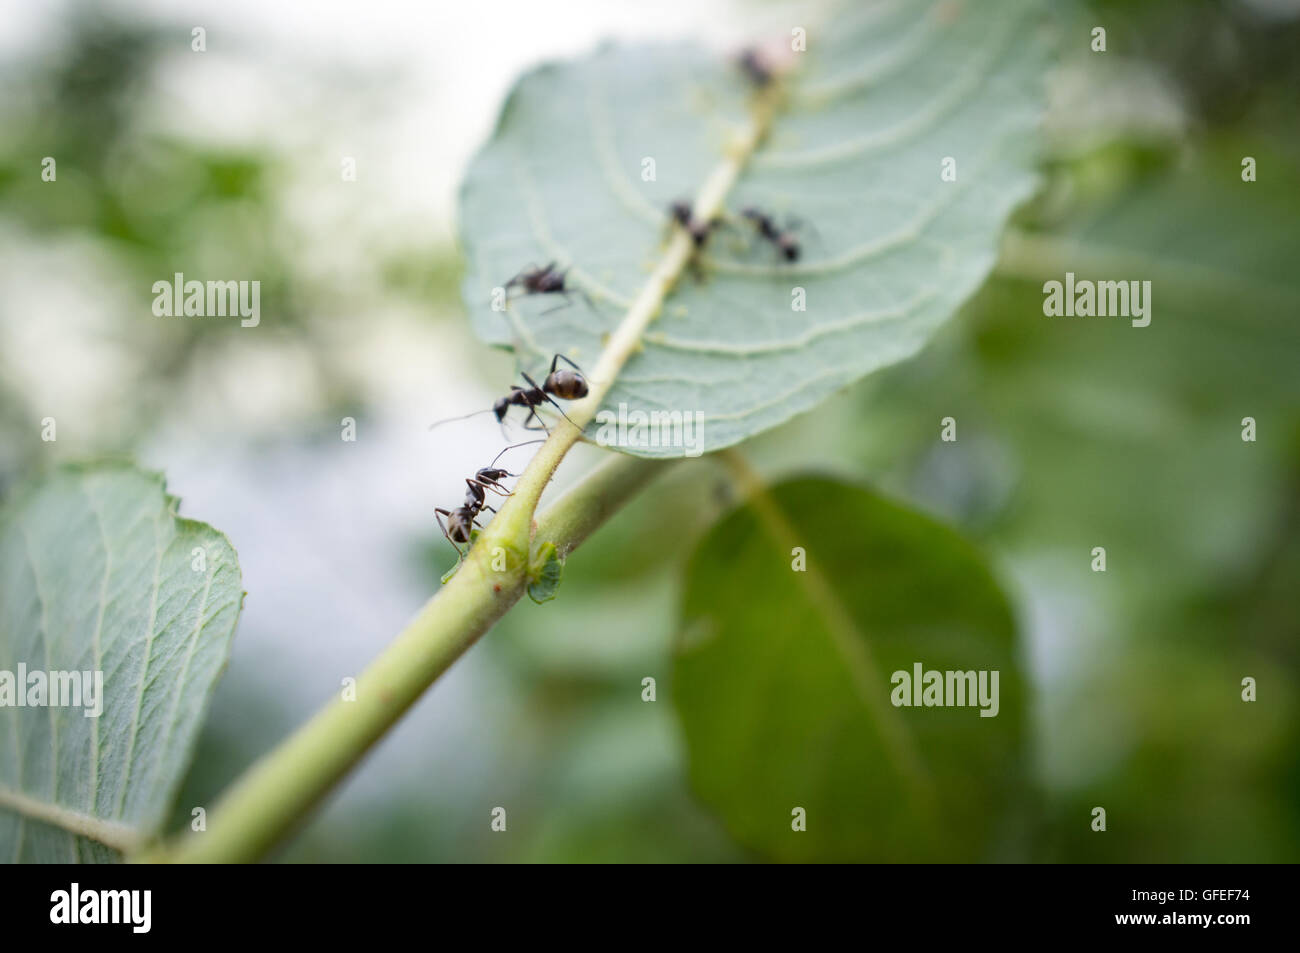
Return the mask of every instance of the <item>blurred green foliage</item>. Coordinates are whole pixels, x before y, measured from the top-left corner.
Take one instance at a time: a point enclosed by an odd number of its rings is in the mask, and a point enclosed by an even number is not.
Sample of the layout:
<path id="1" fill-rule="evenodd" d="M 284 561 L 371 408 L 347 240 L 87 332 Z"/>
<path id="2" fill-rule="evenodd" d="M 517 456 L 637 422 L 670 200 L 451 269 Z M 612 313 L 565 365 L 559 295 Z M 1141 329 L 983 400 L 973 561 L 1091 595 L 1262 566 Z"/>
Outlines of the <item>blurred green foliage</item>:
<path id="1" fill-rule="evenodd" d="M 1010 859 L 1024 849 L 1023 829 L 1030 812 L 1025 716 L 1027 707 L 1012 610 L 980 553 L 951 529 L 857 487 L 824 478 L 781 482 L 716 525 L 691 557 L 671 689 L 685 736 L 693 784 L 739 839 L 779 859 L 794 861 L 894 861 Z M 924 680 L 936 672 L 980 672 L 981 684 L 955 686 L 938 707 L 920 707 Z M 794 831 L 792 811 L 802 808 L 807 828 Z M 885 690 L 898 697 L 907 707 L 892 707 Z M 893 682 L 898 671 L 910 681 Z"/>

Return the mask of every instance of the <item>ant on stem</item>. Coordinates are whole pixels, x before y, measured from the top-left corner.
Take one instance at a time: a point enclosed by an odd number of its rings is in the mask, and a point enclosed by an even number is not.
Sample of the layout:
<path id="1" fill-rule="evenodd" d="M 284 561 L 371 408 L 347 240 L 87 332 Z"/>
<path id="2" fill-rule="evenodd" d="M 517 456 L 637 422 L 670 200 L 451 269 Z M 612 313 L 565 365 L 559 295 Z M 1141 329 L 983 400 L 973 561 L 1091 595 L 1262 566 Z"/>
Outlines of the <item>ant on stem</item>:
<path id="1" fill-rule="evenodd" d="M 703 276 L 698 259 L 698 255 L 715 229 L 726 224 L 721 218 L 715 217 L 707 221 L 702 221 L 695 217 L 690 202 L 678 199 L 669 206 L 670 229 L 673 222 L 681 227 L 691 238 L 694 248 L 690 263 L 693 275 L 697 281 L 703 281 Z"/>
<path id="2" fill-rule="evenodd" d="M 691 205 L 687 200 L 677 200 L 669 206 L 670 219 L 684 229 L 691 238 L 696 248 L 701 248 L 708 239 L 714 229 L 722 224 L 718 217 L 706 222 L 700 221 L 694 217 Z"/>
<path id="3" fill-rule="evenodd" d="M 525 372 L 520 373 L 529 386 L 512 385 L 510 393 L 496 400 L 490 410 L 502 426 L 511 406 L 528 407 L 528 413 L 524 421 L 524 428 L 530 430 L 549 430 L 537 411 L 542 404 L 549 403 L 556 408 L 565 419 L 573 423 L 555 399 L 576 400 L 585 397 L 589 390 L 588 384 L 579 367 L 565 356 L 557 353 L 553 358 L 548 374 L 540 386 Z M 431 424 L 429 430 L 452 420 L 464 419 L 489 410 L 482 410 L 458 417 L 445 419 Z M 573 369 L 557 367 L 559 360 L 564 360 Z M 535 419 L 539 426 L 530 426 L 530 422 Z"/>
<path id="4" fill-rule="evenodd" d="M 522 446 L 544 442 L 539 439 L 508 446 L 499 453 L 488 467 L 480 468 L 472 478 L 466 478 L 467 490 L 464 503 L 455 509 L 435 508 L 435 516 L 444 535 L 455 547 L 462 560 L 466 557 L 459 544 L 470 543 L 473 529 L 478 527 L 477 518 L 484 508 L 494 513 L 497 509 L 486 503 L 486 493 L 491 491 L 505 498 L 513 494 L 500 483 L 501 479 L 520 476 L 496 466 L 498 459 L 508 451 Z"/>

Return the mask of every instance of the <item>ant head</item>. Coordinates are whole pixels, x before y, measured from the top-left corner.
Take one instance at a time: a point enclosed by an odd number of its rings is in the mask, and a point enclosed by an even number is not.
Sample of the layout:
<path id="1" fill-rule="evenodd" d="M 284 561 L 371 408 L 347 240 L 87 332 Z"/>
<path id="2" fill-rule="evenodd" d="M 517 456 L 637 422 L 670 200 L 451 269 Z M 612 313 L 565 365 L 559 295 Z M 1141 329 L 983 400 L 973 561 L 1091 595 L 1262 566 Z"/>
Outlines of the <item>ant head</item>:
<path id="1" fill-rule="evenodd" d="M 584 377 L 575 371 L 561 368 L 552 372 L 547 378 L 543 390 L 565 399 L 573 400 L 585 397 L 588 392 L 588 385 Z"/>
<path id="2" fill-rule="evenodd" d="M 478 470 L 477 477 L 483 480 L 491 482 L 496 482 L 511 475 L 507 470 L 499 468 L 488 467 Z"/>
<path id="3" fill-rule="evenodd" d="M 690 203 L 684 200 L 679 200 L 672 203 L 670 207 L 670 214 L 674 221 L 684 226 L 688 224 L 692 216 L 692 209 Z"/>
<path id="4" fill-rule="evenodd" d="M 782 242 L 781 248 L 781 252 L 786 261 L 794 262 L 799 259 L 801 251 L 800 245 L 796 241 L 790 240 Z"/>

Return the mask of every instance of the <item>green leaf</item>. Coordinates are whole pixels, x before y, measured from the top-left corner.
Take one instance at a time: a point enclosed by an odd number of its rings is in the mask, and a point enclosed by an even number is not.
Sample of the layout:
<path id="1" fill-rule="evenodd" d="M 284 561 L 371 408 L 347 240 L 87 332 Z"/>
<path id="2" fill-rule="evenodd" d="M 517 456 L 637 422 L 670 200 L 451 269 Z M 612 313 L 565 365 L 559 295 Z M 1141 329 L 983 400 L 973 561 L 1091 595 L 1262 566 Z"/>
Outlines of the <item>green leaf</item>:
<path id="1" fill-rule="evenodd" d="M 554 542 L 543 542 L 531 558 L 529 570 L 527 591 L 530 598 L 537 604 L 542 604 L 555 598 L 563 573 L 563 563 L 560 559 Z"/>
<path id="2" fill-rule="evenodd" d="M 681 280 L 604 402 L 606 409 L 702 413 L 703 451 L 719 449 L 779 424 L 875 369 L 906 359 L 982 282 L 995 261 L 996 242 L 1009 213 L 1036 187 L 1033 165 L 1049 31 L 1034 0 L 995 3 L 877 4 L 810 27 L 807 53 L 798 53 L 770 133 L 744 168 L 727 201 L 734 227 L 715 232 L 703 259 L 703 280 Z M 518 348 L 525 369 L 539 374 L 557 351 L 589 366 L 641 287 L 662 247 L 668 203 L 695 195 L 726 152 L 730 131 L 745 123 L 754 98 L 736 66 L 717 54 L 686 46 L 606 47 L 584 61 L 543 67 L 521 78 L 505 106 L 497 129 L 468 172 L 462 191 L 462 234 L 469 265 L 463 291 L 477 334 L 490 343 Z M 595 300 L 595 314 L 577 294 L 566 308 L 556 294 L 514 299 L 508 311 L 491 310 L 492 291 L 527 266 L 554 261 L 570 269 L 567 281 Z M 736 213 L 748 205 L 804 220 L 802 261 L 783 264 Z M 619 446 L 645 456 L 680 456 L 682 446 Z M 941 163 L 956 160 L 956 181 L 941 180 Z M 806 311 L 791 309 L 796 287 L 806 294 Z M 655 160 L 655 180 L 643 178 L 646 158 Z"/>
<path id="3" fill-rule="evenodd" d="M 954 531 L 858 488 L 822 479 L 787 482 L 726 517 L 702 542 L 691 560 L 672 694 L 684 728 L 692 784 L 741 843 L 784 861 L 970 860 L 1003 857 L 1011 848 L 1004 840 L 1003 813 L 1017 808 L 1024 774 L 1025 692 L 1017 661 L 1015 625 L 1006 599 L 979 554 Z M 998 714 L 985 718 L 978 707 L 894 707 L 892 673 L 912 673 L 917 662 L 927 671 L 998 672 Z M 806 831 L 792 830 L 794 808 L 806 811 Z M 796 546 L 804 549 L 806 571 L 795 571 Z"/>
<path id="4" fill-rule="evenodd" d="M 225 537 L 208 525 L 176 516 L 178 500 L 166 494 L 162 477 L 119 463 L 62 468 L 10 501 L 0 516 L 0 671 L 16 675 L 21 664 L 30 672 L 102 672 L 101 713 L 92 718 L 84 697 L 82 707 L 0 707 L 0 858 L 22 862 L 75 862 L 112 859 L 158 832 L 187 768 L 211 692 L 226 663 L 243 596 L 236 554 Z"/>

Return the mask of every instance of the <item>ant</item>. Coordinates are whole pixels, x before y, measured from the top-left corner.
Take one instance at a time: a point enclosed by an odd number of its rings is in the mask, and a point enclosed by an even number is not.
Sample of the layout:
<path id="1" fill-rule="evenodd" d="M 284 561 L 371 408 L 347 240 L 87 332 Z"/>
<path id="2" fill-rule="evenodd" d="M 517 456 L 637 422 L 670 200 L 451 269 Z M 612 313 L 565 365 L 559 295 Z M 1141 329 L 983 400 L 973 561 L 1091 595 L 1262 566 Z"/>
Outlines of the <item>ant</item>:
<path id="1" fill-rule="evenodd" d="M 764 88 L 770 84 L 774 77 L 774 72 L 771 66 L 757 50 L 751 47 L 743 50 L 737 60 L 738 65 L 752 84 L 759 89 Z"/>
<path id="2" fill-rule="evenodd" d="M 524 421 L 524 428 L 530 430 L 549 430 L 536 411 L 546 401 L 557 408 L 565 419 L 569 419 L 554 397 L 569 400 L 581 399 L 587 395 L 589 390 L 588 384 L 579 367 L 567 357 L 557 353 L 554 357 L 548 374 L 540 386 L 525 372 L 520 372 L 529 386 L 512 385 L 510 393 L 496 400 L 490 409 L 502 426 L 511 406 L 527 407 L 529 412 Z M 451 420 L 461 419 L 488 411 L 484 410 L 434 423 L 429 430 Z M 572 369 L 556 367 L 562 358 Z M 535 418 L 541 427 L 528 425 Z"/>
<path id="3" fill-rule="evenodd" d="M 751 221 L 763 239 L 770 242 L 784 260 L 788 262 L 798 261 L 802 252 L 801 244 L 793 233 L 802 223 L 789 219 L 785 228 L 778 227 L 774 218 L 754 207 L 747 207 L 740 212 L 741 216 Z"/>
<path id="4" fill-rule="evenodd" d="M 677 200 L 669 206 L 670 223 L 676 223 L 690 236 L 694 247 L 694 253 L 690 260 L 691 269 L 697 282 L 703 281 L 703 275 L 698 258 L 698 254 L 714 230 L 725 224 L 722 219 L 716 217 L 708 221 L 701 221 L 694 216 L 691 204 L 685 200 Z"/>
<path id="5" fill-rule="evenodd" d="M 522 295 L 560 294 L 566 303 L 540 313 L 543 315 L 572 305 L 571 292 L 580 293 L 592 311 L 596 312 L 594 303 L 588 294 L 582 289 L 566 287 L 566 278 L 570 269 L 557 270 L 557 263 L 553 261 L 540 268 L 534 265 L 522 270 L 506 282 L 504 286 L 508 301 L 510 289 L 516 287 L 523 288 Z"/>
<path id="6" fill-rule="evenodd" d="M 496 457 L 489 466 L 479 469 L 473 478 L 466 478 L 467 490 L 464 503 L 455 509 L 435 508 L 435 516 L 445 536 L 456 548 L 462 559 L 465 557 L 458 544 L 470 542 L 473 529 L 477 526 L 477 518 L 484 508 L 495 513 L 497 509 L 486 503 L 486 495 L 489 490 L 505 498 L 513 494 L 500 483 L 503 478 L 519 476 L 495 465 L 502 455 L 511 449 L 543 441 L 534 440 L 505 447 Z"/>
<path id="7" fill-rule="evenodd" d="M 707 222 L 701 222 L 694 217 L 691 205 L 687 200 L 677 200 L 669 206 L 670 220 L 680 225 L 688 233 L 697 249 L 703 246 L 714 229 L 722 223 L 716 218 Z"/>

